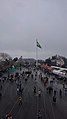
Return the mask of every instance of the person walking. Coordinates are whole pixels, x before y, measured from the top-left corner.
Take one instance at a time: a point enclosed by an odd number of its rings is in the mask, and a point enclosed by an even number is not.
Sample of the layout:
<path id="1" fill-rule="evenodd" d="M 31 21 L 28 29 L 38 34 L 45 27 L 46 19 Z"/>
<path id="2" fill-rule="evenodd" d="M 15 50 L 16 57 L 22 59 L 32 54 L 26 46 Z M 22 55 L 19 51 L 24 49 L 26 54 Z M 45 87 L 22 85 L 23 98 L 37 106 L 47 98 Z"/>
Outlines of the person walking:
<path id="1" fill-rule="evenodd" d="M 41 88 L 38 92 L 39 97 L 41 97 Z"/>
<path id="2" fill-rule="evenodd" d="M 34 93 L 36 93 L 36 87 L 34 85 Z"/>
<path id="3" fill-rule="evenodd" d="M 20 95 L 19 100 L 19 105 L 22 105 L 22 97 Z"/>
<path id="4" fill-rule="evenodd" d="M 62 90 L 60 88 L 59 94 L 61 98 L 62 96 Z"/>
<path id="5" fill-rule="evenodd" d="M 38 110 L 37 119 L 42 119 L 42 116 L 40 110 Z"/>
<path id="6" fill-rule="evenodd" d="M 53 96 L 53 103 L 56 103 L 56 96 Z"/>

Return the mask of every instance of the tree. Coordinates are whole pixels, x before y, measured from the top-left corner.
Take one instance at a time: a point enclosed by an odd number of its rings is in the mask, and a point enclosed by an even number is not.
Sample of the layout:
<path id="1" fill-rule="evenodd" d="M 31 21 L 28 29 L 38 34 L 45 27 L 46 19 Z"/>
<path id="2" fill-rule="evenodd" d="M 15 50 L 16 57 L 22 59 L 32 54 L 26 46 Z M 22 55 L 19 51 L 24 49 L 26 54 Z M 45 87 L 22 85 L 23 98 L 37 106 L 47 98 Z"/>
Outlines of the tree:
<path id="1" fill-rule="evenodd" d="M 49 65 L 50 67 L 52 64 L 50 57 L 49 58 L 45 60 L 45 63 Z"/>
<path id="2" fill-rule="evenodd" d="M 16 57 L 12 60 L 16 62 L 18 59 L 18 57 Z"/>

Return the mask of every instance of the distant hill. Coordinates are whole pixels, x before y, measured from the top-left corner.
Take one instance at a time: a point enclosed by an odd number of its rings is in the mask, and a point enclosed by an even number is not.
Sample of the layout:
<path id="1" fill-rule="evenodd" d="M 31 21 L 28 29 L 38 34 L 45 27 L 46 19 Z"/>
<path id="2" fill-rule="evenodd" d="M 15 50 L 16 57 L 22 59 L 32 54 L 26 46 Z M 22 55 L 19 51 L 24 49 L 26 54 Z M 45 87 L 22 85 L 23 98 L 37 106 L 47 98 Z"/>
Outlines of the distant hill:
<path id="1" fill-rule="evenodd" d="M 67 58 L 63 57 L 64 56 L 54 55 L 56 56 L 52 56 L 50 59 L 50 57 L 44 61 L 46 62 L 44 63 L 47 63 L 49 65 L 59 66 L 62 67 L 67 68 Z"/>
<path id="2" fill-rule="evenodd" d="M 28 62 L 35 62 L 35 59 L 31 58 L 23 58 L 23 61 Z"/>
<path id="3" fill-rule="evenodd" d="M 12 60 L 12 58 L 9 54 L 5 53 L 0 53 L 0 62 L 8 60 Z"/>

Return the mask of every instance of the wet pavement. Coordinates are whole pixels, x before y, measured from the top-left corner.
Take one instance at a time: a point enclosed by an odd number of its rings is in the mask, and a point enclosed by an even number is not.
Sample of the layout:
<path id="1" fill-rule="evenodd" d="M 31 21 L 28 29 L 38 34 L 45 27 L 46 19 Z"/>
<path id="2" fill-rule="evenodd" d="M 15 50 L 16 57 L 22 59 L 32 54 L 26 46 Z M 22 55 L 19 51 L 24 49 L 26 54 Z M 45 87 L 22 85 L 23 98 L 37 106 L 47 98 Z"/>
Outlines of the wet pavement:
<path id="1" fill-rule="evenodd" d="M 44 86 L 44 83 L 40 80 L 39 76 L 40 72 L 39 70 L 36 77 L 36 81 L 35 78 L 35 72 L 33 71 L 34 78 L 33 78 L 30 76 L 26 82 L 23 78 L 22 76 L 20 79 L 22 85 L 20 86 L 25 89 L 23 91 L 21 98 L 22 96 L 22 103 L 23 104 L 19 105 L 19 95 L 17 93 L 17 85 L 16 81 L 12 81 L 12 82 L 8 80 L 6 80 L 5 79 L 4 84 L 1 80 L 3 87 L 4 88 L 0 89 L 0 92 L 2 92 L 2 99 L 0 101 L 0 119 L 5 119 L 7 113 L 8 115 L 10 112 L 13 117 L 13 119 L 37 119 L 37 114 L 39 109 L 42 115 L 42 119 L 67 119 L 67 95 L 65 95 L 64 90 L 62 84 L 58 83 L 55 81 L 54 80 L 53 87 L 53 91 L 56 90 L 57 92 L 56 96 L 57 98 L 56 104 L 53 104 L 53 99 L 52 101 L 53 93 L 51 94 L 47 93 L 46 87 L 49 85 L 47 83 L 47 86 Z M 60 87 L 62 90 L 62 99 L 59 95 L 59 91 Z M 40 88 L 41 90 L 41 97 L 39 97 L 38 92 Z M 34 95 L 34 86 L 36 86 L 36 92 Z"/>

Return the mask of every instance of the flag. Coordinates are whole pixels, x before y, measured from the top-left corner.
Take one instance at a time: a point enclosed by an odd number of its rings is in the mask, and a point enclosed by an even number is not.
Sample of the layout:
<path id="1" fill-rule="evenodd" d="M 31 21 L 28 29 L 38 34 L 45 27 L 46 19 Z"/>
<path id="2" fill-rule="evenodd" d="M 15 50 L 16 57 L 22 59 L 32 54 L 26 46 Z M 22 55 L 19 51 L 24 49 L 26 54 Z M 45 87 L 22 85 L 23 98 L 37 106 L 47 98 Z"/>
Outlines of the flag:
<path id="1" fill-rule="evenodd" d="M 42 48 L 39 42 L 36 40 L 37 46 L 37 47 Z"/>

